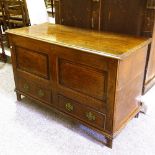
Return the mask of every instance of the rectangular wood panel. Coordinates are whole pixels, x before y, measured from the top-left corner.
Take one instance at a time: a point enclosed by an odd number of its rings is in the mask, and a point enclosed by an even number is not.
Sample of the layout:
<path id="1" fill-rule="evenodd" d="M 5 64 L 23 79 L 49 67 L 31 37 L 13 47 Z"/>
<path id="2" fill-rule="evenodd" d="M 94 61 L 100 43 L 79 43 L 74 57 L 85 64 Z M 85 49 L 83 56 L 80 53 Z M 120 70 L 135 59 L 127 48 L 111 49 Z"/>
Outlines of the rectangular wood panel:
<path id="1" fill-rule="evenodd" d="M 45 54 L 40 53 L 24 48 L 16 47 L 16 51 L 17 67 L 19 69 L 35 75 L 42 77 L 46 79 L 50 79 L 49 78 L 48 63 L 49 64 L 47 55 Z"/>
<path id="2" fill-rule="evenodd" d="M 107 76 L 106 72 L 97 70 L 98 69 L 91 68 L 83 65 L 77 64 L 76 63 L 61 59 L 59 59 L 59 84 L 63 86 L 71 89 L 78 92 L 83 93 L 92 97 L 102 100 L 105 98 L 106 94 L 106 90 Z"/>

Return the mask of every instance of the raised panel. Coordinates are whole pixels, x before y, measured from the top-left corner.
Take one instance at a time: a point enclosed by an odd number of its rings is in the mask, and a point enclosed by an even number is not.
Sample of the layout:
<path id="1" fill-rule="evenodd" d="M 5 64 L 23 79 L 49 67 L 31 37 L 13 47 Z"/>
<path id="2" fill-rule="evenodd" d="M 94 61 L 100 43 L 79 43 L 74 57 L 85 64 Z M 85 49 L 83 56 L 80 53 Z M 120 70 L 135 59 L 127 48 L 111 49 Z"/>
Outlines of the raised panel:
<path id="1" fill-rule="evenodd" d="M 49 68 L 48 56 L 45 54 L 44 54 L 27 49 L 26 48 L 16 47 L 16 57 L 17 69 L 19 69 L 23 71 L 25 71 L 31 74 L 33 74 L 46 79 L 49 79 L 49 73 L 48 66 Z"/>
<path id="2" fill-rule="evenodd" d="M 81 93 L 95 98 L 100 100 L 104 100 L 106 95 L 107 83 L 107 72 L 102 71 L 79 64 L 67 60 L 61 59 L 59 59 L 59 63 L 58 67 L 59 67 L 58 71 L 59 75 L 58 73 L 59 84 L 63 86 L 64 87 L 69 88 L 73 90 Z"/>

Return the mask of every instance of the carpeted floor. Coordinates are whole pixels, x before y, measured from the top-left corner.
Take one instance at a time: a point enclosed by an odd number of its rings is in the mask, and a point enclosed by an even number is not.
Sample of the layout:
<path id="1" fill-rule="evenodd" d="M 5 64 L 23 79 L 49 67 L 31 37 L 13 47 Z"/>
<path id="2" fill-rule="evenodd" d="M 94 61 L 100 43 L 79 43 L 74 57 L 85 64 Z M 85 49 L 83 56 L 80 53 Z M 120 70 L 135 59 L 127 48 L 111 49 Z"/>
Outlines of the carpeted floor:
<path id="1" fill-rule="evenodd" d="M 96 133 L 82 125 L 74 122 L 64 116 L 37 104 L 35 102 L 25 98 L 20 102 L 16 102 L 16 97 L 14 91 L 14 82 L 12 70 L 12 66 L 9 64 L 4 64 L 0 61 L 0 155 L 154 155 L 155 153 L 155 90 L 155 86 L 151 91 L 145 95 L 144 100 L 148 107 L 147 115 L 140 114 L 139 118 L 134 118 L 116 138 L 113 144 L 113 149 L 110 149 L 101 144 L 98 140 L 105 138 L 97 133 Z"/>

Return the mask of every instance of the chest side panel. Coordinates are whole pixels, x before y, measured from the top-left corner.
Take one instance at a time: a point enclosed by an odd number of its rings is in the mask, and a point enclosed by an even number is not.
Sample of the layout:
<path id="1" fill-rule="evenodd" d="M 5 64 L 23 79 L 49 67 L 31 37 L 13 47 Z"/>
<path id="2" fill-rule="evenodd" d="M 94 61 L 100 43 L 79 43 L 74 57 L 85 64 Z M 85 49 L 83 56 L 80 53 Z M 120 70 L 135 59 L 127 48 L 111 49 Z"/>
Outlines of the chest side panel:
<path id="1" fill-rule="evenodd" d="M 144 74 L 145 63 L 147 51 L 147 46 L 144 47 L 138 50 L 133 54 L 132 54 L 127 58 L 119 62 L 118 73 L 117 85 L 116 92 L 115 113 L 114 118 L 115 119 L 114 124 L 114 130 L 117 131 L 126 124 L 126 122 L 130 120 L 132 118 L 139 112 L 140 108 L 140 102 L 138 99 L 142 94 L 142 89 Z"/>

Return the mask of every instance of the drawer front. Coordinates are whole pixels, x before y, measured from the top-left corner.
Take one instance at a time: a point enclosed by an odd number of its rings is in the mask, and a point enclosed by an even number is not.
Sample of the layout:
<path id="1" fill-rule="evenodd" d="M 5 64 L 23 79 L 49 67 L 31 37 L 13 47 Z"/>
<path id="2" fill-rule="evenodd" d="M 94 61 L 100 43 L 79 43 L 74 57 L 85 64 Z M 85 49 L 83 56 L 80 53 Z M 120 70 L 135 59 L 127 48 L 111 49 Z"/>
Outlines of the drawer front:
<path id="1" fill-rule="evenodd" d="M 71 115 L 78 118 L 83 121 L 93 126 L 104 129 L 105 127 L 106 115 L 95 111 L 94 110 L 79 103 L 63 96 L 62 95 L 58 95 L 58 101 L 55 105 L 62 111 Z"/>
<path id="2" fill-rule="evenodd" d="M 42 86 L 39 86 L 37 83 L 31 82 L 23 78 L 18 78 L 17 86 L 17 90 L 18 90 L 24 93 L 25 94 L 30 96 L 43 102 L 50 104 L 51 102 L 51 91 L 47 89 Z"/>

